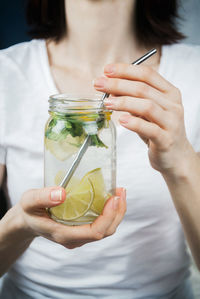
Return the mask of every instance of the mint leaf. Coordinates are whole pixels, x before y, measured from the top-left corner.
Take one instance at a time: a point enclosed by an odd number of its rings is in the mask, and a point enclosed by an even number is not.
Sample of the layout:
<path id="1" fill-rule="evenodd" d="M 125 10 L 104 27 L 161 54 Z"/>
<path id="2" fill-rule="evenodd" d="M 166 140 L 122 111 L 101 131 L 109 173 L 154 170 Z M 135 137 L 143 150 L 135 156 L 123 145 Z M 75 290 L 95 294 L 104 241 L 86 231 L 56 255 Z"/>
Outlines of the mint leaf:
<path id="1" fill-rule="evenodd" d="M 103 147 L 108 148 L 100 139 L 98 136 L 99 135 L 90 135 L 91 141 L 91 146 Z"/>
<path id="2" fill-rule="evenodd" d="M 72 115 L 72 114 L 67 115 L 69 114 L 62 115 L 54 114 L 53 117 L 54 117 L 49 123 L 48 128 L 45 133 L 46 138 L 56 141 L 59 141 L 65 139 L 69 133 L 72 137 L 81 137 L 81 136 L 85 137 L 87 133 L 84 127 L 86 123 L 77 118 L 80 116 L 76 114 Z M 92 122 L 96 121 L 97 131 L 98 131 L 104 127 L 105 121 L 103 116 L 98 114 L 91 114 L 87 117 L 90 117 Z M 91 146 L 102 147 L 108 148 L 101 140 L 98 136 L 98 134 L 89 135 L 91 136 Z M 72 144 L 80 148 L 81 144 Z M 87 125 L 91 122 L 89 121 Z M 66 117 L 68 117 L 67 121 Z"/>

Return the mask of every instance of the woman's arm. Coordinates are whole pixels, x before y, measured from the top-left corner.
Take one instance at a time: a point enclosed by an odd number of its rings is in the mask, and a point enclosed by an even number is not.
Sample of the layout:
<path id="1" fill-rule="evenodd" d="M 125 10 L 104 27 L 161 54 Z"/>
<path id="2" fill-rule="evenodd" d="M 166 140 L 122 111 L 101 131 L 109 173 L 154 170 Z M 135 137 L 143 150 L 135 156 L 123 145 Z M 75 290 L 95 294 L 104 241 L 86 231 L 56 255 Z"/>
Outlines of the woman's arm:
<path id="1" fill-rule="evenodd" d="M 184 167 L 181 169 L 181 173 L 176 173 L 175 175 L 172 173 L 164 173 L 163 176 L 167 184 L 182 224 L 186 238 L 191 249 L 192 254 L 199 270 L 200 270 L 200 156 L 191 148 L 191 152 L 187 157 L 185 163 L 183 163 Z"/>
<path id="2" fill-rule="evenodd" d="M 20 217 L 18 217 L 17 206 L 7 212 L 6 216 L 4 216 L 0 222 L 0 276 L 4 274 L 9 266 L 13 263 L 16 259 L 29 245 L 32 240 L 30 237 L 23 232 L 23 225 Z M 5 165 L 0 164 L 0 187 L 2 186 L 5 174 Z M 0 201 L 0 208 L 1 206 L 1 199 Z"/>
<path id="3" fill-rule="evenodd" d="M 64 202 L 66 195 L 65 190 L 57 187 L 50 188 L 30 190 L 25 193 L 19 203 L 10 209 L 5 215 L 0 222 L 0 275 L 3 275 L 16 260 L 27 248 L 35 237 L 41 236 L 60 244 L 69 249 L 79 247 L 87 243 L 99 240 L 113 234 L 124 216 L 126 209 L 126 198 L 125 190 L 122 188 L 117 189 L 116 193 L 116 197 L 113 197 L 108 200 L 101 215 L 91 225 L 73 226 L 68 226 L 55 222 L 47 215 L 46 208 L 55 206 Z"/>
<path id="4" fill-rule="evenodd" d="M 24 224 L 23 222 L 17 206 L 12 207 L 0 221 L 0 276 L 2 276 L 15 261 L 26 249 L 30 244 L 35 237 L 27 232 L 24 228 Z"/>
<path id="5" fill-rule="evenodd" d="M 105 73 L 106 77 L 97 78 L 94 82 L 95 88 L 99 91 L 105 92 L 114 95 L 105 100 L 105 104 L 108 109 L 119 111 L 124 111 L 119 120 L 122 126 L 137 133 L 148 145 L 149 160 L 153 168 L 159 171 L 163 176 L 167 184 L 183 226 L 185 234 L 191 248 L 194 257 L 199 268 L 200 268 L 200 159 L 191 146 L 186 136 L 184 121 L 184 113 L 180 91 L 158 73 L 149 67 L 145 66 L 135 66 L 124 64 L 114 64 L 105 66 Z"/>

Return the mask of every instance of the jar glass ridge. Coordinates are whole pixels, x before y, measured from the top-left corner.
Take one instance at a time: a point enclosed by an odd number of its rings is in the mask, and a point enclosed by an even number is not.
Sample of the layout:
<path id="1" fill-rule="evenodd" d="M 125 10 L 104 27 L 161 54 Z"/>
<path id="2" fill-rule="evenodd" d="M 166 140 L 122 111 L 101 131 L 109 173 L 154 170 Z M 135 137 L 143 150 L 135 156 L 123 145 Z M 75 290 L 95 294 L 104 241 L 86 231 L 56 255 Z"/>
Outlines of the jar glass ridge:
<path id="1" fill-rule="evenodd" d="M 75 159 L 77 154 L 87 135 L 90 135 L 90 144 L 80 162 L 75 172 L 66 188 L 66 199 L 64 203 L 48 210 L 50 215 L 55 221 L 70 225 L 79 225 L 92 222 L 100 215 L 107 200 L 110 196 L 115 194 L 116 182 L 116 138 L 115 127 L 111 119 L 111 112 L 101 106 L 101 94 L 85 96 L 81 96 L 73 94 L 60 94 L 49 97 L 49 112 L 50 116 L 45 127 L 45 143 L 44 168 L 45 172 L 44 179 L 44 186 L 50 186 L 59 185 L 65 175 Z"/>

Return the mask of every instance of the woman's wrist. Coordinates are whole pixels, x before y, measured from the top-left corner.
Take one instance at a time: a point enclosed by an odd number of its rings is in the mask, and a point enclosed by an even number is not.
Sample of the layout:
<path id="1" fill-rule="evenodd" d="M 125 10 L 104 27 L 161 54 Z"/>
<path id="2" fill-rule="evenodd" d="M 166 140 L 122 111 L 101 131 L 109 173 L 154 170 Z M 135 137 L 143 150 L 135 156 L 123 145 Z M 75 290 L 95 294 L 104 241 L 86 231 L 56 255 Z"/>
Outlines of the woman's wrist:
<path id="1" fill-rule="evenodd" d="M 200 159 L 198 155 L 194 150 L 192 146 L 188 143 L 187 149 L 186 149 L 181 153 L 178 156 L 174 164 L 174 167 L 168 169 L 164 169 L 161 173 L 165 180 L 169 182 L 173 180 L 173 183 L 182 183 L 187 181 L 191 179 L 191 176 L 195 176 L 195 174 L 200 174 Z"/>
<path id="2" fill-rule="evenodd" d="M 24 218 L 23 213 L 19 204 L 18 204 L 9 209 L 8 211 L 2 219 L 1 222 L 1 227 L 2 227 L 1 231 L 3 231 L 5 240 L 14 239 L 24 243 L 28 242 L 29 243 L 33 240 L 35 236 L 34 235 L 31 231 L 26 223 Z"/>
<path id="3" fill-rule="evenodd" d="M 27 230 L 26 225 L 23 219 L 23 215 L 20 211 L 20 205 L 17 205 L 11 208 L 3 217 L 0 222 L 0 276 L 7 272 L 10 267 L 22 253 L 27 249 L 34 238 L 34 236 Z"/>

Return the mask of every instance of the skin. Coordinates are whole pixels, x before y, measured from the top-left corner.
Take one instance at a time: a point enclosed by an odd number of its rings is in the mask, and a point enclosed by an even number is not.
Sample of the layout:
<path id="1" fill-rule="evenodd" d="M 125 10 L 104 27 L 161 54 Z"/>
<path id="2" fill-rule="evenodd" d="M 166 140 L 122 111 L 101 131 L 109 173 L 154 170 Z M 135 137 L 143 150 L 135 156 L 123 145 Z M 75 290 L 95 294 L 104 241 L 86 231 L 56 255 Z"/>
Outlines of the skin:
<path id="1" fill-rule="evenodd" d="M 71 249 L 81 246 L 86 243 L 99 240 L 113 234 L 122 220 L 126 210 L 125 190 L 122 188 L 116 191 L 117 198 L 113 198 L 109 199 L 102 214 L 93 224 L 76 227 L 68 227 L 53 221 L 47 216 L 45 208 L 58 205 L 61 201 L 51 202 L 51 188 L 37 190 L 29 190 L 23 194 L 22 198 L 18 204 L 9 210 L 0 222 L 0 275 L 4 274 L 15 261 L 28 247 L 34 238 L 38 236 L 42 236 L 62 245 L 67 248 Z M 95 50 L 99 52 L 90 62 L 88 59 L 88 68 L 85 63 L 86 56 L 92 58 L 90 48 L 83 48 L 85 44 L 84 39 L 88 35 L 87 31 L 95 21 L 94 32 L 90 31 L 90 46 L 94 41 L 94 37 L 97 33 L 104 36 L 106 25 L 103 19 L 107 16 L 100 16 L 101 6 L 100 1 L 93 2 L 88 0 L 84 0 L 85 6 L 84 10 L 91 8 L 94 15 L 92 19 L 89 18 L 90 15 L 85 14 L 85 20 L 90 20 L 90 24 L 85 21 L 85 28 L 78 17 L 82 14 L 82 1 L 77 2 L 77 23 L 68 26 L 68 34 L 73 27 L 73 33 L 75 37 L 82 26 L 82 35 L 76 37 L 82 36 L 82 40 L 79 40 L 82 46 L 80 60 L 77 60 L 77 43 L 68 36 L 58 43 L 51 41 L 47 41 L 47 49 L 49 57 L 49 62 L 53 78 L 60 92 L 68 91 L 66 86 L 70 86 L 72 92 L 77 90 L 77 85 L 80 92 L 85 92 L 94 91 L 91 83 L 93 78 L 99 73 L 106 61 L 102 55 L 102 50 L 106 51 L 108 47 L 108 41 L 111 37 L 112 32 L 111 29 L 105 39 L 105 43 L 97 43 Z M 112 9 L 119 12 L 119 18 L 123 17 L 126 11 L 134 1 L 128 0 L 129 4 L 119 11 L 119 8 L 122 8 L 119 1 L 113 1 L 113 5 L 106 6 L 113 18 L 113 26 L 117 23 Z M 112 50 L 107 58 L 108 62 L 113 57 L 111 61 L 115 60 L 115 54 L 119 57 L 123 58 L 122 54 L 124 49 L 115 53 L 113 45 Z M 99 26 L 97 20 L 99 17 L 104 24 L 104 31 Z M 100 68 L 98 64 L 92 67 L 93 59 L 98 60 L 99 55 Z M 1 176 L 4 177 L 4 166 L 0 166 Z M 73 1 L 69 0 L 67 5 L 73 5 Z M 116 39 L 115 45 L 120 44 L 120 40 Z M 124 28 L 119 37 L 126 32 Z M 106 1 L 102 1 L 102 5 L 106 5 Z M 126 38 L 130 37 L 130 33 L 127 33 Z M 109 18 L 107 26 L 111 25 Z M 101 44 L 102 48 L 98 48 Z M 67 15 L 67 18 L 71 16 Z"/>
<path id="2" fill-rule="evenodd" d="M 102 75 L 104 66 L 112 62 L 117 69 L 111 74 L 108 70 L 109 66 L 106 67 L 104 75 L 106 82 L 102 87 L 97 86 L 99 81 L 95 80 L 95 88 L 99 91 L 108 92 L 113 95 L 114 120 L 130 130 L 136 132 L 149 145 L 149 158 L 152 166 L 161 173 L 167 183 L 177 210 L 182 221 L 185 233 L 197 262 L 200 264 L 198 253 L 200 248 L 199 213 L 200 209 L 198 183 L 198 178 L 200 174 L 200 164 L 198 156 L 193 150 L 186 137 L 183 119 L 183 111 L 180 92 L 156 72 L 158 68 L 160 59 L 160 51 L 143 65 L 136 67 L 130 67 L 129 63 L 144 54 L 148 49 L 138 44 L 131 29 L 131 21 L 132 12 L 130 8 L 134 8 L 134 0 L 101 0 L 66 0 L 66 15 L 68 26 L 68 34 L 58 43 L 47 41 L 47 48 L 51 72 L 56 85 L 59 92 L 67 92 L 70 85 L 70 92 L 88 93 L 94 90 L 91 83 L 94 78 Z M 9 267 L 26 249 L 36 236 L 42 236 L 69 248 L 75 248 L 88 242 L 95 241 L 112 234 L 116 229 L 123 217 L 126 209 L 125 199 L 125 192 L 122 188 L 116 192 L 121 199 L 115 200 L 111 198 L 107 203 L 103 213 L 93 224 L 79 227 L 66 227 L 53 221 L 47 217 L 44 207 L 54 206 L 59 203 L 52 202 L 50 195 L 52 188 L 37 190 L 30 190 L 23 195 L 21 201 L 9 211 L 0 222 L 0 271 L 2 275 Z M 114 64 L 120 61 L 126 62 L 129 64 Z"/>
<path id="3" fill-rule="evenodd" d="M 138 134 L 148 146 L 148 153 L 151 166 L 162 174 L 166 182 L 172 197 L 175 206 L 182 223 L 185 234 L 198 267 L 200 269 L 200 199 L 199 176 L 200 178 L 200 161 L 199 154 L 195 152 L 188 140 L 186 135 L 184 123 L 184 113 L 180 91 L 149 66 L 133 66 L 129 64 L 110 64 L 105 66 L 104 71 L 104 76 L 97 78 L 94 82 L 94 87 L 99 91 L 106 92 L 112 95 L 105 102 L 106 108 L 116 111 L 125 111 L 120 116 L 119 121 L 122 126 Z"/>
<path id="4" fill-rule="evenodd" d="M 48 217 L 46 210 L 46 207 L 53 207 L 65 201 L 66 195 L 65 190 L 55 187 L 51 188 L 48 188 L 29 190 L 23 194 L 22 199 L 6 213 L 0 222 L 0 275 L 3 275 L 15 261 L 28 247 L 33 240 L 38 236 L 42 236 L 69 249 L 79 247 L 87 243 L 100 240 L 113 234 L 123 217 L 126 209 L 126 191 L 122 188 L 117 188 L 116 193 L 117 197 L 113 197 L 108 200 L 101 215 L 92 224 L 70 227 L 57 223 Z M 62 196 L 52 200 L 51 192 L 57 190 L 62 190 Z"/>

